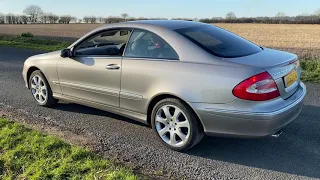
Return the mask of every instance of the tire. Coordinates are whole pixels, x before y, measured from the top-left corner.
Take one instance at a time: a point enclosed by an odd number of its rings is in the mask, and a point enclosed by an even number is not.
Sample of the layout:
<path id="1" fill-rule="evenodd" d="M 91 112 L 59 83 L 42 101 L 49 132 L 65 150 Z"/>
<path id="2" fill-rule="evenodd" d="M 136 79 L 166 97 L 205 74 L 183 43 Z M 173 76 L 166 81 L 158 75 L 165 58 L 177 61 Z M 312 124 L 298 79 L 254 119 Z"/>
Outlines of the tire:
<path id="1" fill-rule="evenodd" d="M 50 86 L 46 79 L 40 70 L 37 70 L 31 73 L 29 80 L 29 87 L 32 95 L 38 104 L 38 105 L 46 107 L 51 107 L 55 105 L 58 101 L 58 100 L 53 97 L 53 94 Z"/>
<path id="2" fill-rule="evenodd" d="M 154 106 L 151 116 L 151 124 L 153 129 L 157 136 L 164 145 L 169 148 L 173 150 L 182 152 L 187 150 L 191 148 L 197 144 L 203 138 L 204 134 L 202 126 L 197 116 L 190 107 L 179 99 L 172 98 L 168 98 L 160 101 Z M 168 112 L 165 112 L 167 108 Z"/>

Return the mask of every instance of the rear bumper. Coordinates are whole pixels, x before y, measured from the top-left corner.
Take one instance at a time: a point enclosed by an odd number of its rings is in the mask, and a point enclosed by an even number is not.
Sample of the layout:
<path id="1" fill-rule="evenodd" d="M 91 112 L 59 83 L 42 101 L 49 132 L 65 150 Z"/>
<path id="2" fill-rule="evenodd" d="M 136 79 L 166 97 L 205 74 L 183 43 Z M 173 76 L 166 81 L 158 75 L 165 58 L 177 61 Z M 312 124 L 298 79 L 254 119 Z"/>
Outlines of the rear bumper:
<path id="1" fill-rule="evenodd" d="M 191 105 L 199 116 L 204 128 L 205 133 L 208 135 L 214 135 L 232 137 L 247 137 L 251 138 L 268 136 L 273 134 L 282 129 L 296 118 L 301 112 L 303 104 L 303 100 L 306 94 L 306 86 L 301 82 L 297 91 L 292 96 L 285 100 L 280 98 L 264 102 L 256 102 L 237 99 L 233 102 L 228 104 L 213 104 L 191 103 Z"/>

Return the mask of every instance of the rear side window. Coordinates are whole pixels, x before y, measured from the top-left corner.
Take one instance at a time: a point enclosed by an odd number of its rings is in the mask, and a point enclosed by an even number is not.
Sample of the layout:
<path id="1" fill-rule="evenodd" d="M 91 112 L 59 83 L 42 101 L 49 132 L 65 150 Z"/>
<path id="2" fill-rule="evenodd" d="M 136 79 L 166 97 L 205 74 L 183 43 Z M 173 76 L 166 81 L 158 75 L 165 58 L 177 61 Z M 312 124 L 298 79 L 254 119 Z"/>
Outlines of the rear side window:
<path id="1" fill-rule="evenodd" d="M 216 56 L 230 58 L 246 56 L 260 52 L 262 49 L 258 46 L 232 33 L 217 27 L 213 26 L 198 26 L 196 27 L 174 30 L 196 44 L 208 52 Z"/>
<path id="2" fill-rule="evenodd" d="M 178 56 L 171 46 L 162 39 L 162 38 L 155 34 L 151 32 L 145 30 L 141 30 L 137 29 L 138 30 L 134 30 L 131 36 L 125 52 L 125 56 L 128 57 L 140 58 L 161 59 L 170 59 L 175 60 L 179 59 Z"/>

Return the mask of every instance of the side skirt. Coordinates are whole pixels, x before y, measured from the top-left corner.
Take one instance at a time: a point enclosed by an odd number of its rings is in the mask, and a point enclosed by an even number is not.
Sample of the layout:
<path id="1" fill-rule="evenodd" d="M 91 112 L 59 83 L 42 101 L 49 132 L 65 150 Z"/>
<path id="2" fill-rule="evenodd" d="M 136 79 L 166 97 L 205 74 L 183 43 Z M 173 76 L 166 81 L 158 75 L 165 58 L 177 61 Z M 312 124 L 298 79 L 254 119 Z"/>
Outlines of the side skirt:
<path id="1" fill-rule="evenodd" d="M 60 94 L 53 94 L 53 97 L 57 99 L 63 100 L 74 103 L 83 105 L 94 108 L 106 111 L 120 115 L 140 122 L 145 124 L 149 124 L 147 122 L 147 115 L 131 111 L 119 108 L 119 107 L 108 106 L 108 105 L 98 103 L 73 97 L 67 96 Z"/>

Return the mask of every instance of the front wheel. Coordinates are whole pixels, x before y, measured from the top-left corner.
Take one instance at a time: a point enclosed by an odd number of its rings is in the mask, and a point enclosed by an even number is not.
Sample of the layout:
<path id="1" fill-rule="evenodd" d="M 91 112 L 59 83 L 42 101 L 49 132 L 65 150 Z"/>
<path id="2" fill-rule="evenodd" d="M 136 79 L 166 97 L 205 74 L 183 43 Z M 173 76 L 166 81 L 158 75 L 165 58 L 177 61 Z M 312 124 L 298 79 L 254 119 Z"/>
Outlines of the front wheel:
<path id="1" fill-rule="evenodd" d="M 50 107 L 54 105 L 59 101 L 53 97 L 52 91 L 46 79 L 42 73 L 38 69 L 31 74 L 29 81 L 29 86 L 32 94 L 34 98 L 40 106 Z"/>
<path id="2" fill-rule="evenodd" d="M 151 121 L 152 127 L 157 134 L 159 138 L 165 145 L 171 149 L 178 151 L 184 151 L 191 148 L 199 142 L 202 138 L 204 134 L 200 123 L 197 117 L 190 107 L 178 99 L 169 98 L 160 101 L 156 104 L 152 112 Z"/>

